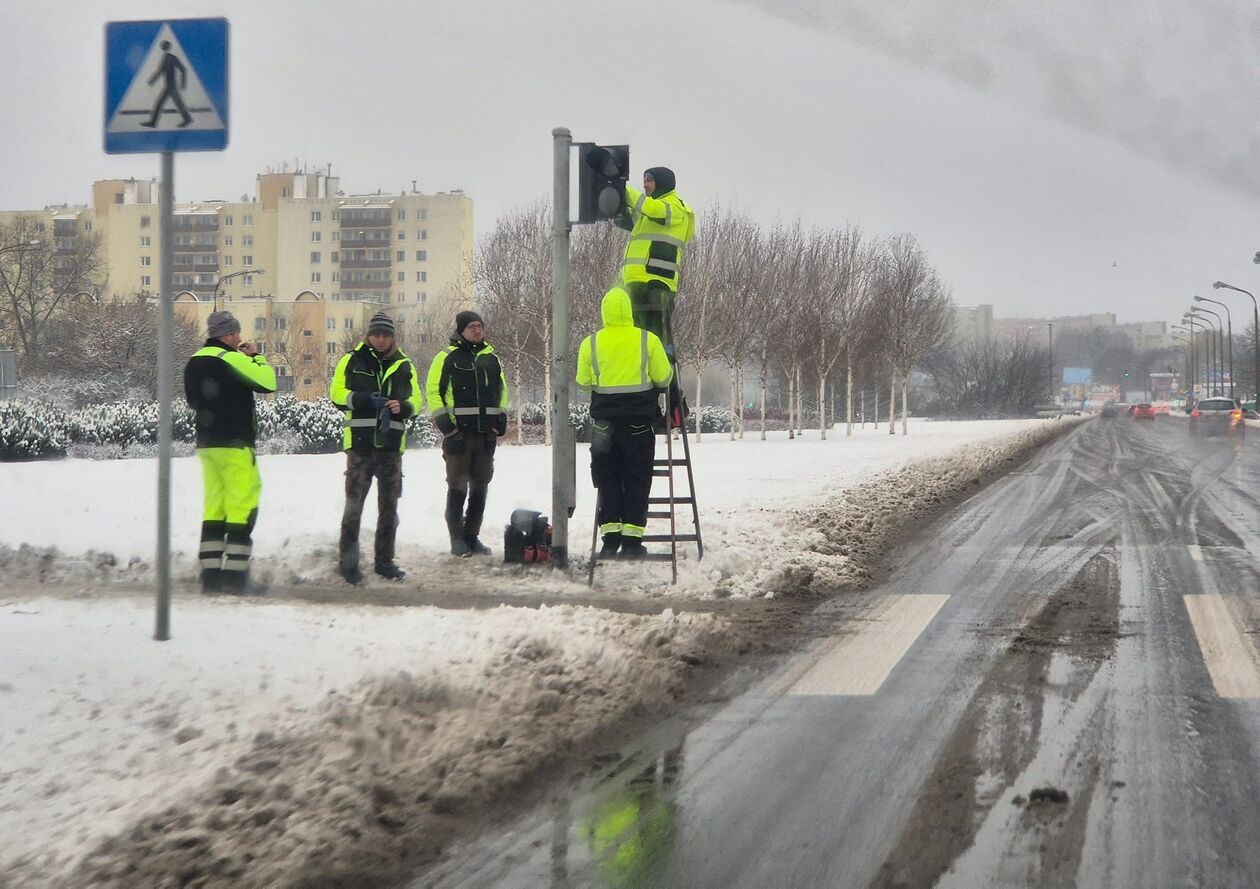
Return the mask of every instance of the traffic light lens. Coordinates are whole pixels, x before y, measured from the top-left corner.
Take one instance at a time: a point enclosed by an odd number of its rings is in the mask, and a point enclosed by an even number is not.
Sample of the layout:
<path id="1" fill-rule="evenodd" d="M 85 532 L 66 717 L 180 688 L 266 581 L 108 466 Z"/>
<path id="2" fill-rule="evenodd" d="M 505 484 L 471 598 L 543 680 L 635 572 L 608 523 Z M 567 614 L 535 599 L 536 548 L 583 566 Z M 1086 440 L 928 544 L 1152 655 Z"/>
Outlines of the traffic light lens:
<path id="1" fill-rule="evenodd" d="M 600 214 L 606 217 L 614 215 L 621 209 L 622 197 L 622 191 L 611 186 L 608 186 L 601 189 L 598 194 L 597 203 Z"/>
<path id="2" fill-rule="evenodd" d="M 608 177 L 618 177 L 620 170 L 611 153 L 606 148 L 596 146 L 587 155 L 587 162 L 590 167 L 602 175 Z"/>

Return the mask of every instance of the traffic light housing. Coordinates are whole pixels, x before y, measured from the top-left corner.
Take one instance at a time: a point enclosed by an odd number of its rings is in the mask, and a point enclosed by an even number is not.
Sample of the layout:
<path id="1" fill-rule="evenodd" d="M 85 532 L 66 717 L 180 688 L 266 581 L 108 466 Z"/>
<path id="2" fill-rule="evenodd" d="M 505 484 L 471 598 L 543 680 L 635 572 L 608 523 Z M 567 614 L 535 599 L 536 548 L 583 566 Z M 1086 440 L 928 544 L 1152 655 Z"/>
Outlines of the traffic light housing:
<path id="1" fill-rule="evenodd" d="M 625 187 L 629 180 L 629 145 L 601 146 L 591 143 L 578 143 L 579 192 L 578 197 L 578 223 L 591 223 L 603 220 L 615 219 L 625 210 Z"/>

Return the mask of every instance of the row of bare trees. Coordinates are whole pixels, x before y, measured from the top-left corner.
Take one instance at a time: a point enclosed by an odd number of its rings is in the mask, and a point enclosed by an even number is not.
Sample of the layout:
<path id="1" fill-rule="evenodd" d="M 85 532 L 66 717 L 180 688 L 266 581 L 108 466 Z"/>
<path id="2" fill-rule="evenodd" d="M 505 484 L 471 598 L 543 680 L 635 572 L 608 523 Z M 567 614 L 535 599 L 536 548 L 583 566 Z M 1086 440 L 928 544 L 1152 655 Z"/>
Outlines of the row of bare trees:
<path id="1" fill-rule="evenodd" d="M 716 367 L 728 374 L 733 436 L 743 432 L 748 377 L 751 372 L 760 391 L 760 432 L 765 438 L 768 393 L 786 391 L 789 429 L 802 429 L 808 392 L 823 437 L 830 423 L 828 388 L 843 385 L 847 431 L 852 432 L 854 387 L 885 381 L 890 418 L 899 391 L 904 434 L 910 371 L 943 340 L 952 322 L 952 303 L 940 278 L 911 234 L 872 238 L 853 225 L 842 229 L 806 229 L 798 222 L 762 227 L 753 217 L 719 204 L 702 214 L 696 239 L 689 247 L 673 323 L 681 363 L 695 373 L 693 409 L 703 404 L 705 376 Z M 547 391 L 550 369 L 550 208 L 541 202 L 506 213 L 477 247 L 474 265 L 475 299 L 485 312 L 495 346 L 507 359 L 518 393 L 524 380 L 541 379 Z M 581 338 L 599 326 L 599 300 L 617 278 L 626 235 L 611 225 L 581 226 L 573 231 L 571 267 L 572 337 Z"/>

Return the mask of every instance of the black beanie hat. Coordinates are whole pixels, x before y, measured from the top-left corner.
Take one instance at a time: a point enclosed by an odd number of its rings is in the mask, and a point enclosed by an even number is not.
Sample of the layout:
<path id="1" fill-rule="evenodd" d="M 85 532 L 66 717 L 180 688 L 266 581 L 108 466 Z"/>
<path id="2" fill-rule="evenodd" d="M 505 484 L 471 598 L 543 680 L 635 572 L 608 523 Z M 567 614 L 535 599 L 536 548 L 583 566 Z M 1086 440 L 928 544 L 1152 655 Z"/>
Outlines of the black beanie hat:
<path id="1" fill-rule="evenodd" d="M 645 178 L 649 176 L 655 181 L 656 185 L 653 196 L 660 196 L 676 190 L 676 180 L 674 172 L 670 169 L 666 167 L 654 167 L 646 170 L 644 174 Z"/>
<path id="2" fill-rule="evenodd" d="M 481 322 L 484 324 L 482 317 L 474 311 L 468 310 L 457 313 L 455 320 L 455 331 L 457 335 L 462 335 L 463 331 L 470 323 L 477 322 Z"/>
<path id="3" fill-rule="evenodd" d="M 367 331 L 368 335 L 377 334 L 386 334 L 392 337 L 396 335 L 395 325 L 393 321 L 385 312 L 381 311 L 373 315 L 369 321 Z"/>

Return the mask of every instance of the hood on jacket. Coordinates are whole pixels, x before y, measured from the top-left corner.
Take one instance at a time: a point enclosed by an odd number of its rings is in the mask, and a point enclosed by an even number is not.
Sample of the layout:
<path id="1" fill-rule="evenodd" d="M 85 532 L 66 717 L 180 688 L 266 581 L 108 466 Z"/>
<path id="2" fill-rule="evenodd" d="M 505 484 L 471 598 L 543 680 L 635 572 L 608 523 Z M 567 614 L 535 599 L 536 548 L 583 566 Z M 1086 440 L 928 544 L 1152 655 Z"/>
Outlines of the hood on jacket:
<path id="1" fill-rule="evenodd" d="M 601 307 L 601 313 L 604 327 L 620 327 L 633 326 L 633 319 L 631 299 L 627 291 L 620 287 L 614 287 L 607 291 L 602 300 Z"/>
<path id="2" fill-rule="evenodd" d="M 655 167 L 645 170 L 645 176 L 650 175 L 655 182 L 655 189 L 651 197 L 660 198 L 676 189 L 676 180 L 674 172 L 666 167 Z"/>

